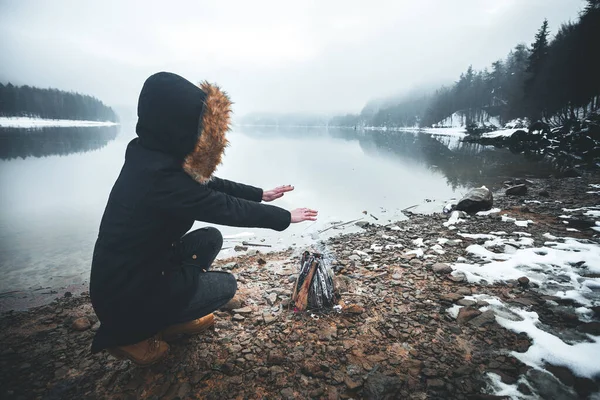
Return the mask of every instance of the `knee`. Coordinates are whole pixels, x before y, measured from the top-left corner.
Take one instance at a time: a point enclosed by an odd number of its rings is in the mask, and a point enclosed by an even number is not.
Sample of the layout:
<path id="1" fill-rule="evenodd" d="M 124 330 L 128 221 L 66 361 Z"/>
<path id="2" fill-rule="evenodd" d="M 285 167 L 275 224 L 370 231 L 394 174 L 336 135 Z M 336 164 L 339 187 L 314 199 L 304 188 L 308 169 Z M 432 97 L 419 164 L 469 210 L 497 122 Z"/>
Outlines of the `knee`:
<path id="1" fill-rule="evenodd" d="M 225 292 L 229 299 L 233 298 L 234 296 L 237 291 L 237 282 L 235 278 L 232 274 L 227 274 L 225 280 Z"/>
<path id="2" fill-rule="evenodd" d="M 222 248 L 223 244 L 223 237 L 220 231 L 217 229 L 213 227 L 206 227 L 207 232 L 211 242 L 215 245 L 216 249 L 220 250 Z"/>

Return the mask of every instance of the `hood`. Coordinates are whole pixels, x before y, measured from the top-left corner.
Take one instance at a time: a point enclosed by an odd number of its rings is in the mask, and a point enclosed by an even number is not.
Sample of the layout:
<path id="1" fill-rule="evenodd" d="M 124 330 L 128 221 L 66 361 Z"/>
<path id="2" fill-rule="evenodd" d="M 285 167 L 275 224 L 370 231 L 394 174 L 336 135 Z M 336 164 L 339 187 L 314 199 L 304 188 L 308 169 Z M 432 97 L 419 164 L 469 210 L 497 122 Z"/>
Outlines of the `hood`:
<path id="1" fill-rule="evenodd" d="M 142 145 L 148 148 L 170 154 L 180 162 L 184 171 L 201 184 L 207 182 L 221 162 L 224 151 L 228 144 L 225 133 L 229 130 L 231 107 L 231 102 L 226 94 L 217 86 L 204 82 L 197 86 L 178 75 L 166 72 L 160 72 L 149 77 L 144 84 L 138 102 L 138 119 L 136 131 Z"/>

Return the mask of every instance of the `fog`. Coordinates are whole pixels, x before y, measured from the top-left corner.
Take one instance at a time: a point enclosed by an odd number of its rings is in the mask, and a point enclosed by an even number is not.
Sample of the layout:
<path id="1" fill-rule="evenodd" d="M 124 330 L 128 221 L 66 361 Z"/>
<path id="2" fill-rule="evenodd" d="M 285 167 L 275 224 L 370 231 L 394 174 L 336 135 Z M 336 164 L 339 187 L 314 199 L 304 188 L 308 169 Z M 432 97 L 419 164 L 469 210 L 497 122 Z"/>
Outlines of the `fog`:
<path id="1" fill-rule="evenodd" d="M 519 42 L 531 43 L 543 19 L 547 17 L 553 34 L 563 22 L 576 18 L 585 2 L 577 0 L 478 0 L 374 1 L 367 3 L 360 1 L 307 1 L 294 4 L 278 1 L 169 2 L 159 1 L 19 1 L 0 0 L 0 81 L 78 91 L 95 96 L 114 107 L 135 105 L 141 85 L 149 74 L 163 70 L 178 73 L 193 81 L 207 80 L 218 83 L 231 94 L 237 116 L 252 112 L 306 112 L 335 113 L 358 112 L 369 99 L 397 94 L 425 85 L 432 86 L 452 81 L 471 64 L 479 69 L 504 56 Z"/>

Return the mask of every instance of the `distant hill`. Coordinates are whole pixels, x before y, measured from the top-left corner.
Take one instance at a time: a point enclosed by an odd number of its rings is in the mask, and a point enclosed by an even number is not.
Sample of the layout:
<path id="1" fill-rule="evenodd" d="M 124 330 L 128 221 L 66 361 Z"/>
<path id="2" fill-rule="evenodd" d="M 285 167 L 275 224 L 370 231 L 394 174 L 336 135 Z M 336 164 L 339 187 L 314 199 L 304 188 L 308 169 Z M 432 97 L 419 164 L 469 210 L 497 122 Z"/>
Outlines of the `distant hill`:
<path id="1" fill-rule="evenodd" d="M 44 89 L 28 86 L 15 86 L 10 83 L 6 84 L 0 84 L 0 117 L 34 117 L 48 119 L 104 121 L 118 122 L 118 117 L 112 108 L 92 96 L 71 92 L 62 91 L 57 89 Z"/>

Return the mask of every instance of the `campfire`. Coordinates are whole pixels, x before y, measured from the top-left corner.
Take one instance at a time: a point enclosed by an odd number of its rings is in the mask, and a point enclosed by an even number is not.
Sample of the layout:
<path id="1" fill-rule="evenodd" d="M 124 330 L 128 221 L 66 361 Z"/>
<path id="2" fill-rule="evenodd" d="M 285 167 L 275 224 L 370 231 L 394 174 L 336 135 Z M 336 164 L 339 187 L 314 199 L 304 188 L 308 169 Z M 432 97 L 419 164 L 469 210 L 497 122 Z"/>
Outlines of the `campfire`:
<path id="1" fill-rule="evenodd" d="M 293 291 L 292 300 L 297 310 L 317 309 L 332 308 L 336 303 L 336 296 L 333 275 L 333 271 L 324 258 L 322 254 L 305 251 L 301 259 L 301 264 L 299 274 Z"/>

